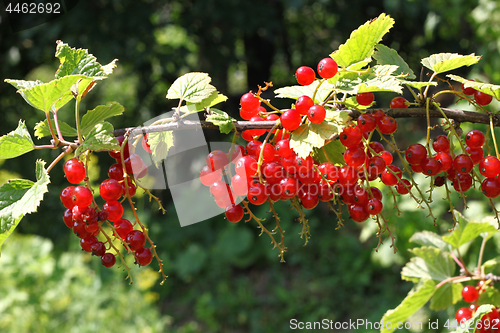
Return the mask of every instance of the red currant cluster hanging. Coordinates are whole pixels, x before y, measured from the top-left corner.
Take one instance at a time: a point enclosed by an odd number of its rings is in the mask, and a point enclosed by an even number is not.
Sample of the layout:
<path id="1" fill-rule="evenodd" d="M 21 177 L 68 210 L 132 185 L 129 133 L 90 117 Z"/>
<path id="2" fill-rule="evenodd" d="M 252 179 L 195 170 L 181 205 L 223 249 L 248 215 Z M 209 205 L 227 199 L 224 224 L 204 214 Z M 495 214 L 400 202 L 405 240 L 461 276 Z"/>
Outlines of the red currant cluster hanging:
<path id="1" fill-rule="evenodd" d="M 70 183 L 76 185 L 85 181 L 85 185 L 69 186 L 62 190 L 60 197 L 63 205 L 67 208 L 63 215 L 64 222 L 70 228 L 80 240 L 80 244 L 83 250 L 101 258 L 102 264 L 106 267 L 113 267 L 116 262 L 116 256 L 120 257 L 125 268 L 129 270 L 120 249 L 116 247 L 113 241 L 117 240 L 124 246 L 126 251 L 134 254 L 135 264 L 142 266 L 148 266 L 156 254 L 154 250 L 154 244 L 148 236 L 147 230 L 137 217 L 131 199 L 136 193 L 135 178 L 143 178 L 149 170 L 140 156 L 129 152 L 129 146 L 122 135 L 117 140 L 123 148 L 119 151 L 109 151 L 109 155 L 116 159 L 116 163 L 110 166 L 108 170 L 108 178 L 101 182 L 99 186 L 99 195 L 105 201 L 101 209 L 94 199 L 93 192 L 89 184 L 86 165 L 74 157 L 64 164 L 64 172 L 67 179 Z M 136 218 L 134 224 L 123 217 L 124 210 L 122 202 L 128 200 Z M 111 230 L 111 234 L 103 228 L 107 225 Z M 83 160 L 87 160 L 89 156 L 85 153 Z M 148 241 L 149 246 L 145 246 Z"/>
<path id="2" fill-rule="evenodd" d="M 467 307 L 460 308 L 456 311 L 455 316 L 457 323 L 456 327 L 464 327 L 464 325 L 468 325 L 468 327 L 474 327 L 468 321 L 473 317 L 476 310 L 479 306 L 477 302 L 481 293 L 485 292 L 487 288 L 492 288 L 486 285 L 486 281 L 482 280 L 477 283 L 476 287 L 469 285 L 465 286 L 462 291 L 462 296 L 464 301 L 471 304 Z M 493 308 L 490 312 L 484 315 L 476 324 L 474 332 L 481 333 L 492 333 L 500 331 L 500 314 L 497 308 Z"/>

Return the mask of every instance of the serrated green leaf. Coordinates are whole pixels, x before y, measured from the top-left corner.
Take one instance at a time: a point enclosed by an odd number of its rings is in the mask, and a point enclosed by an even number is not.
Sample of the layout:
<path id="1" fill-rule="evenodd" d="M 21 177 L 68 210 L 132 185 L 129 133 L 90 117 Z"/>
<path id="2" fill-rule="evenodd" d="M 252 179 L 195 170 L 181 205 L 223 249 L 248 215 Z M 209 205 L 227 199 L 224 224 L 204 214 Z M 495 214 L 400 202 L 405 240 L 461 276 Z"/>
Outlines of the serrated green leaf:
<path id="1" fill-rule="evenodd" d="M 474 330 L 474 328 L 478 327 L 478 322 L 484 315 L 492 311 L 493 306 L 488 304 L 485 304 L 476 309 L 472 318 L 464 324 L 460 325 L 460 324 L 456 325 L 458 326 L 456 332 L 457 333 L 471 333 L 471 330 Z"/>
<path id="2" fill-rule="evenodd" d="M 462 215 L 456 212 L 459 219 L 459 222 L 452 233 L 448 235 L 442 237 L 443 240 L 451 245 L 455 248 L 459 247 L 466 243 L 471 241 L 477 237 L 482 233 L 488 233 L 490 236 L 498 231 L 494 226 L 489 223 L 485 222 L 470 222 L 465 219 Z"/>
<path id="3" fill-rule="evenodd" d="M 330 83 L 335 85 L 337 92 L 352 94 L 353 95 L 359 92 L 366 92 L 389 91 L 401 94 L 403 92 L 401 82 L 397 77 L 392 75 L 395 70 L 397 70 L 397 66 L 391 65 L 377 65 L 360 74 L 352 72 L 342 72 L 338 74 L 333 78 L 329 80 Z"/>
<path id="4" fill-rule="evenodd" d="M 4 184 L 0 187 L 0 248 L 7 238 L 14 230 L 25 215 L 36 211 L 43 198 L 44 193 L 48 192 L 47 186 L 50 182 L 49 176 L 44 168 L 45 162 L 37 159 L 36 166 L 36 174 L 37 182 L 33 182 L 28 180 L 16 179 Z"/>
<path id="5" fill-rule="evenodd" d="M 493 96 L 494 97 L 498 100 L 500 100 L 500 85 L 496 85 L 482 82 L 474 81 L 469 80 L 456 75 L 454 75 L 450 74 L 446 76 L 453 80 L 458 82 L 463 83 L 466 88 L 471 87 L 477 90 Z"/>
<path id="6" fill-rule="evenodd" d="M 335 87 L 330 82 L 324 81 L 321 86 L 317 89 L 320 81 L 316 81 L 311 84 L 307 86 L 298 85 L 279 88 L 274 91 L 276 98 L 286 98 L 297 99 L 302 96 L 306 95 L 312 98 L 317 88 L 316 95 L 314 99 L 314 103 L 318 104 L 324 101 L 332 91 Z"/>
<path id="7" fill-rule="evenodd" d="M 325 144 L 325 140 L 329 139 L 334 133 L 339 133 L 340 129 L 338 125 L 332 122 L 324 121 L 319 124 L 306 124 L 302 125 L 294 131 L 292 133 L 290 140 L 290 146 L 296 154 L 305 159 L 311 152 L 312 154 L 314 148 L 322 148 Z"/>
<path id="8" fill-rule="evenodd" d="M 433 246 L 440 249 L 444 251 L 451 251 L 451 246 L 443 240 L 441 236 L 435 233 L 428 231 L 416 232 L 412 237 L 408 240 L 417 244 L 421 246 Z"/>
<path id="9" fill-rule="evenodd" d="M 421 89 L 422 87 L 431 86 L 437 86 L 437 82 L 431 81 L 433 82 L 428 82 L 412 81 L 400 80 L 401 83 L 414 88 L 417 89 Z"/>
<path id="10" fill-rule="evenodd" d="M 80 49 L 72 48 L 67 44 L 57 40 L 56 52 L 55 56 L 60 60 L 60 65 L 55 75 L 57 79 L 69 75 L 75 75 L 80 74 L 93 79 L 101 79 L 105 78 L 112 73 L 113 68 L 115 68 L 117 59 L 115 59 L 107 65 L 103 66 L 97 61 L 96 57 L 91 54 L 89 54 L 87 49 Z"/>
<path id="11" fill-rule="evenodd" d="M 443 310 L 453 305 L 462 300 L 462 293 L 463 285 L 460 283 L 446 283 L 436 290 L 431 300 L 430 309 L 436 311 Z"/>
<path id="12" fill-rule="evenodd" d="M 342 144 L 339 140 L 335 140 L 328 143 L 320 148 L 315 148 L 313 154 L 313 158 L 319 162 L 319 163 L 323 163 L 328 162 L 337 165 L 344 165 L 344 161 L 343 154 L 346 148 Z"/>
<path id="13" fill-rule="evenodd" d="M 395 309 L 389 310 L 385 313 L 381 320 L 385 324 L 381 330 L 381 333 L 393 333 L 397 328 L 397 324 L 405 321 L 410 316 L 424 306 L 433 295 L 436 289 L 436 285 L 434 281 L 430 280 L 426 280 L 412 289 L 401 303 Z M 390 322 L 393 325 L 386 325 Z"/>
<path id="14" fill-rule="evenodd" d="M 34 128 L 34 135 L 38 138 L 36 139 L 40 139 L 47 136 L 51 136 L 51 135 L 47 120 L 45 118 L 45 120 L 37 123 Z M 68 124 L 59 120 L 58 121 L 59 127 L 62 135 L 65 136 L 73 137 L 77 136 L 77 132 L 75 128 L 72 127 Z M 55 123 L 53 119 L 51 119 L 51 123 L 55 131 Z"/>
<path id="15" fill-rule="evenodd" d="M 20 120 L 17 129 L 7 134 L 0 137 L 0 159 L 8 159 L 17 157 L 33 150 L 34 150 L 34 144 L 24 122 Z"/>
<path id="16" fill-rule="evenodd" d="M 25 100 L 28 104 L 35 108 L 43 111 L 47 113 L 52 109 L 58 110 L 73 98 L 73 95 L 71 91 L 72 86 L 80 80 L 86 77 L 82 75 L 70 75 L 41 84 L 35 85 L 29 88 L 24 88 L 17 91 Z"/>
<path id="17" fill-rule="evenodd" d="M 364 61 L 372 55 L 375 47 L 394 24 L 394 19 L 383 13 L 379 17 L 367 22 L 351 33 L 350 37 L 345 44 L 341 45 L 337 51 L 333 52 L 330 56 L 336 61 L 339 66 L 345 68 L 352 64 Z"/>
<path id="18" fill-rule="evenodd" d="M 188 114 L 193 113 L 194 113 L 205 110 L 205 109 L 226 101 L 228 99 L 226 95 L 221 94 L 216 91 L 214 91 L 210 96 L 199 103 L 188 103 L 180 108 L 180 112 Z"/>
<path id="19" fill-rule="evenodd" d="M 382 44 L 378 44 L 376 47 L 376 51 L 373 56 L 379 65 L 394 65 L 399 66 L 395 73 L 397 75 L 407 75 L 406 78 L 411 79 L 415 79 L 416 77 L 414 73 L 409 66 L 397 52 L 397 51 Z"/>
<path id="20" fill-rule="evenodd" d="M 90 131 L 95 127 L 95 125 L 103 121 L 108 118 L 120 115 L 124 112 L 125 108 L 120 104 L 116 102 L 109 102 L 105 105 L 100 105 L 93 109 L 86 112 L 81 121 L 81 130 L 83 135 L 87 136 Z"/>
<path id="21" fill-rule="evenodd" d="M 234 128 L 234 122 L 237 120 L 231 117 L 225 112 L 217 109 L 211 108 L 209 113 L 206 118 L 206 121 L 210 122 L 219 127 L 220 132 L 224 134 L 229 134 Z"/>
<path id="22" fill-rule="evenodd" d="M 481 58 L 481 56 L 475 56 L 475 54 L 465 55 L 461 55 L 454 53 L 441 53 L 437 54 L 434 54 L 426 58 L 422 59 L 421 63 L 426 67 L 431 70 L 438 74 L 445 72 L 450 71 L 463 66 L 470 66 L 477 63 Z"/>
<path id="23" fill-rule="evenodd" d="M 84 142 L 77 148 L 75 152 L 75 156 L 78 156 L 85 151 L 89 150 L 97 152 L 99 151 L 118 150 L 120 149 L 119 143 L 112 133 L 114 129 L 112 125 L 108 122 L 103 122 L 96 125 L 85 138 Z"/>
<path id="24" fill-rule="evenodd" d="M 153 163 L 157 166 L 167 157 L 169 149 L 174 146 L 174 142 L 173 135 L 172 131 L 165 131 L 161 132 L 154 132 L 148 134 L 148 142 L 152 151 L 152 159 Z"/>
<path id="25" fill-rule="evenodd" d="M 484 288 L 483 292 L 481 292 L 477 301 L 477 304 L 491 304 L 499 308 L 500 304 L 500 293 L 496 288 L 492 287 L 486 287 L 488 288 Z"/>
<path id="26" fill-rule="evenodd" d="M 419 279 L 430 279 L 438 281 L 442 281 L 452 276 L 455 270 L 455 263 L 449 253 L 434 247 L 426 247 L 413 248 L 410 250 L 416 257 L 411 258 L 409 262 L 404 266 L 401 272 L 402 279 L 415 282 Z"/>
<path id="27" fill-rule="evenodd" d="M 9 79 L 5 79 L 4 82 L 8 83 L 15 87 L 17 89 L 28 89 L 33 87 L 34 86 L 38 85 L 43 84 L 43 82 L 39 80 L 34 81 L 16 80 Z"/>
<path id="28" fill-rule="evenodd" d="M 190 103 L 199 103 L 211 96 L 216 89 L 214 86 L 210 85 L 211 79 L 209 75 L 205 73 L 194 72 L 183 75 L 175 80 L 171 87 L 168 90 L 166 98 L 171 99 L 180 99 Z"/>

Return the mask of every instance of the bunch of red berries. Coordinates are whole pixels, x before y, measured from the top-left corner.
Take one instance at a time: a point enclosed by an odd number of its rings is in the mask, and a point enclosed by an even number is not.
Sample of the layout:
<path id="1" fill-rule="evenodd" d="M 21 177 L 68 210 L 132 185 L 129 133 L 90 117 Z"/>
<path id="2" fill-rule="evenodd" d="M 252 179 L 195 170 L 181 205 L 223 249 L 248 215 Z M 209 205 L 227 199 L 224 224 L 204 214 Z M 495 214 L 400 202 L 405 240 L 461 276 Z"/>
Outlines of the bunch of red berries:
<path id="1" fill-rule="evenodd" d="M 62 190 L 60 197 L 63 205 L 67 208 L 63 215 L 64 222 L 80 239 L 80 244 L 83 250 L 101 258 L 102 264 L 106 267 L 112 267 L 116 262 L 116 256 L 110 250 L 112 246 L 111 239 L 102 228 L 102 224 L 106 221 L 112 221 L 113 237 L 118 238 L 126 248 L 134 253 L 135 261 L 139 266 L 146 266 L 152 261 L 153 255 L 150 249 L 146 247 L 146 236 L 142 230 L 136 230 L 129 220 L 122 218 L 123 212 L 123 207 L 120 201 L 128 193 L 128 197 L 134 196 L 136 192 L 136 187 L 130 174 L 138 178 L 147 175 L 147 167 L 140 156 L 129 152 L 127 144 L 123 148 L 123 155 L 125 170 L 123 169 L 121 151 L 110 151 L 109 154 L 118 162 L 110 166 L 108 173 L 109 178 L 100 183 L 99 190 L 100 196 L 105 201 L 101 210 L 94 200 L 92 191 L 88 184 L 88 180 L 85 165 L 74 157 L 64 164 L 64 172 L 68 181 L 75 185 L 85 181 L 85 185 L 69 186 Z M 120 144 L 124 141 L 124 137 L 117 137 Z M 98 238 L 101 234 L 104 238 L 101 242 Z"/>
<path id="2" fill-rule="evenodd" d="M 478 306 L 477 301 L 481 293 L 484 292 L 487 287 L 484 280 L 478 282 L 476 287 L 468 285 L 463 288 L 462 292 L 463 300 L 468 303 L 472 303 L 467 307 L 463 307 L 458 309 L 455 314 L 455 318 L 459 326 L 463 327 L 463 325 L 473 317 Z M 500 331 L 500 314 L 497 308 L 493 308 L 490 312 L 484 315 L 477 323 L 474 332 L 479 333 L 491 333 Z"/>
<path id="3" fill-rule="evenodd" d="M 464 84 L 461 85 L 462 91 L 465 95 L 473 96 L 476 103 L 483 106 L 490 104 L 493 98 L 493 96 L 477 90 L 471 87 L 467 87 L 466 89 Z"/>

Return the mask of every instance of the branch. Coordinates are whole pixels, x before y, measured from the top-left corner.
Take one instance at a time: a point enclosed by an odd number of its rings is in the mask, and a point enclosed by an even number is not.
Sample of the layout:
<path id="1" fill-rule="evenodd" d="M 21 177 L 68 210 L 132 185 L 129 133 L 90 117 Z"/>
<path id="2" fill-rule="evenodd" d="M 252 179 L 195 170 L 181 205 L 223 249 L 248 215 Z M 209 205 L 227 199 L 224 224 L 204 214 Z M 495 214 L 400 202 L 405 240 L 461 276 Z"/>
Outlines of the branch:
<path id="1" fill-rule="evenodd" d="M 124 135 L 128 130 L 132 136 L 147 133 L 168 131 L 198 128 L 211 129 L 219 129 L 214 123 L 203 121 L 191 121 L 185 120 L 181 122 L 174 122 L 162 125 L 117 129 L 112 133 L 116 136 Z M 464 122 L 489 124 L 491 119 L 493 126 L 500 127 L 500 115 L 442 108 L 442 110 L 447 117 L 460 123 Z M 426 108 L 387 109 L 380 109 L 390 116 L 397 118 L 426 118 Z M 257 122 L 245 121 L 236 121 L 235 126 L 236 130 L 240 132 L 249 129 L 271 129 L 276 125 L 276 121 L 261 121 Z M 441 111 L 430 107 L 429 112 L 429 116 L 433 118 L 442 118 Z M 347 112 L 352 119 L 357 119 L 362 113 L 353 109 L 342 110 Z M 279 124 L 278 128 L 283 128 Z"/>

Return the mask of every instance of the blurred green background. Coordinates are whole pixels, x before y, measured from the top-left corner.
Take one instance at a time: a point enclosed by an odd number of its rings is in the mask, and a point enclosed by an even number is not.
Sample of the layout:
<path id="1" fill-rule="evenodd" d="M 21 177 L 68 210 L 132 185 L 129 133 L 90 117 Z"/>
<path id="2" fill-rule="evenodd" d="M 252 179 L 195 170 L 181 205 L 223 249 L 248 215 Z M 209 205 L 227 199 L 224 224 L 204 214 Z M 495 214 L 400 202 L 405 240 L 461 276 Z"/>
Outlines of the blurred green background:
<path id="1" fill-rule="evenodd" d="M 277 205 L 286 233 L 286 263 L 280 263 L 277 251 L 271 249 L 267 235 L 259 237 L 255 222 L 230 224 L 221 216 L 181 229 L 168 190 L 155 192 L 164 202 L 168 214 L 162 215 L 144 197 L 136 200 L 141 218 L 147 224 L 169 277 L 163 286 L 158 285 L 157 265 L 132 271 L 136 282 L 130 287 L 125 279 L 126 273 L 116 268 L 104 269 L 97 259 L 81 252 L 77 239 L 62 221 L 63 207 L 57 196 L 66 185 L 61 166 L 51 172 L 51 184 L 38 213 L 26 216 L 2 248 L 0 263 L 0 332 L 7 332 L 231 332 L 290 332 L 290 320 L 317 321 L 324 319 L 343 321 L 362 319 L 375 322 L 389 309 L 398 305 L 413 284 L 400 281 L 400 269 L 408 259 L 409 238 L 415 231 L 428 230 L 443 233 L 450 227 L 447 203 L 436 198 L 433 211 L 440 221 L 437 227 L 410 200 L 400 200 L 401 217 L 392 208 L 392 198 L 386 197 L 385 213 L 397 241 L 398 253 L 394 255 L 387 239 L 376 254 L 377 243 L 375 224 L 369 221 L 360 226 L 349 220 L 338 231 L 336 217 L 322 204 L 308 213 L 312 237 L 306 247 L 298 235 L 301 228 L 293 211 L 284 202 Z M 346 40 L 353 29 L 384 12 L 392 16 L 397 22 L 382 42 L 398 51 L 418 76 L 421 58 L 439 52 L 476 53 L 484 57 L 474 68 L 457 71 L 458 75 L 482 78 L 493 83 L 500 83 L 500 64 L 497 60 L 500 46 L 500 5 L 499 1 L 445 0 L 426 1 L 394 0 L 323 1 L 297 0 L 167 0 L 93 0 L 83 1 L 62 17 L 30 29 L 13 34 L 4 8 L 0 5 L 0 134 L 14 130 L 21 117 L 31 129 L 44 115 L 27 105 L 4 78 L 51 81 L 59 63 L 54 56 L 56 40 L 61 40 L 73 47 L 86 48 L 104 64 L 119 58 L 115 73 L 99 84 L 85 100 L 84 110 L 109 101 L 119 101 L 127 110 L 124 116 L 111 120 L 116 128 L 135 126 L 171 109 L 172 104 L 164 98 L 168 87 L 178 76 L 190 71 L 202 71 L 210 74 L 216 87 L 230 99 L 220 108 L 236 118 L 240 95 L 270 80 L 277 87 L 295 84 L 293 73 L 301 65 L 314 66 Z M 16 159 L 1 161 L 0 181 L 15 177 L 34 179 L 34 164 L 38 157 L 50 162 L 58 151 L 38 151 Z M 425 123 L 415 120 L 399 120 L 398 145 L 403 148 L 424 138 Z M 488 214 L 487 204 L 478 193 L 470 193 L 468 215 L 476 217 Z M 107 168 L 113 161 L 107 154 L 95 154 L 93 173 L 96 181 L 105 179 Z M 445 320 L 454 315 L 453 309 L 438 314 L 423 310 L 416 314 L 412 321 Z M 273 227 L 273 220 L 266 207 L 256 207 L 256 216 L 267 216 L 266 226 Z M 377 106 L 386 107 L 393 94 L 376 94 Z M 213 131 L 204 133 L 208 141 L 228 140 Z M 291 101 L 280 100 L 278 106 L 286 107 Z M 463 202 L 456 199 L 458 209 Z"/>

